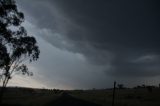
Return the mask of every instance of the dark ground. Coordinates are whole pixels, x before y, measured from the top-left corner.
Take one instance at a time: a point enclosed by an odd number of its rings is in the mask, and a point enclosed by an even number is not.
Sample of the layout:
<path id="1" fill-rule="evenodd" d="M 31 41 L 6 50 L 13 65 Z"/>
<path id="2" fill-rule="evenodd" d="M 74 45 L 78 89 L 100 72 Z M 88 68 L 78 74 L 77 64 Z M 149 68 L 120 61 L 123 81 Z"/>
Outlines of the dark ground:
<path id="1" fill-rule="evenodd" d="M 48 89 L 42 89 L 24 88 L 7 88 L 7 89 L 3 98 L 3 105 L 0 105 L 1 106 L 74 106 L 112 106 L 113 89 L 102 89 L 98 90 L 94 89 L 90 90 L 68 90 Z M 120 89 L 116 89 L 115 100 L 115 106 L 160 106 L 160 88 L 156 87 L 151 90 L 147 88 L 141 87 L 139 88 L 130 88 Z"/>
<path id="2" fill-rule="evenodd" d="M 65 92 L 59 97 L 59 98 L 55 100 L 48 104 L 48 106 L 102 106 L 100 105 L 86 101 L 79 99 L 76 98 L 72 96 Z"/>
<path id="3" fill-rule="evenodd" d="M 80 99 L 77 98 L 72 96 L 69 94 L 65 92 L 63 92 L 59 98 L 55 99 L 54 99 L 50 102 L 47 104 L 45 105 L 48 106 L 102 106 L 94 103 L 93 103 Z M 21 106 L 23 105 L 13 104 L 9 104 L 5 103 L 7 104 L 1 104 L 0 106 Z"/>

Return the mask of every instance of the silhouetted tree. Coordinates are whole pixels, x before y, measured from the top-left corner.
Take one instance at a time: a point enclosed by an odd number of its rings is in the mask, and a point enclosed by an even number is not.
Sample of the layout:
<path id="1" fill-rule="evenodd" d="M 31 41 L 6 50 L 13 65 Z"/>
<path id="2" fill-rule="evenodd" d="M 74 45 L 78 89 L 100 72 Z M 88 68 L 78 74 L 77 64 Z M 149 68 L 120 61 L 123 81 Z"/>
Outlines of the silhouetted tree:
<path id="1" fill-rule="evenodd" d="M 146 88 L 146 85 L 144 84 L 142 84 L 142 88 Z"/>
<path id="2" fill-rule="evenodd" d="M 13 73 L 20 73 L 24 75 L 32 75 L 32 72 L 28 71 L 27 65 L 23 62 L 27 60 L 31 61 L 29 62 L 36 61 L 39 57 L 40 52 L 35 38 L 27 35 L 27 31 L 25 29 L 21 24 L 23 21 L 24 23 L 24 17 L 23 13 L 18 11 L 16 4 L 14 0 L 0 0 L 0 81 L 2 82 L 2 86 L 0 94 L 0 101 L 2 98 L 4 90 L 8 83 L 8 82 L 12 77 Z"/>
<path id="3" fill-rule="evenodd" d="M 119 89 L 124 89 L 124 85 L 123 84 L 119 84 L 117 85 Z"/>

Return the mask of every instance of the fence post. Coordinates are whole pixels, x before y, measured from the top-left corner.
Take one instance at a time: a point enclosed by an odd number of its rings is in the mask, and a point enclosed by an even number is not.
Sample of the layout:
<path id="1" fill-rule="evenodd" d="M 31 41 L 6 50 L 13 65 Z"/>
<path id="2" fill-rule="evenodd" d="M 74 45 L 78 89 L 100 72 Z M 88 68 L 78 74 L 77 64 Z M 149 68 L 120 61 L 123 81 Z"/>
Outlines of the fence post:
<path id="1" fill-rule="evenodd" d="M 114 81 L 114 85 L 113 92 L 112 105 L 113 106 L 114 106 L 115 100 L 115 95 L 116 85 L 116 81 Z"/>

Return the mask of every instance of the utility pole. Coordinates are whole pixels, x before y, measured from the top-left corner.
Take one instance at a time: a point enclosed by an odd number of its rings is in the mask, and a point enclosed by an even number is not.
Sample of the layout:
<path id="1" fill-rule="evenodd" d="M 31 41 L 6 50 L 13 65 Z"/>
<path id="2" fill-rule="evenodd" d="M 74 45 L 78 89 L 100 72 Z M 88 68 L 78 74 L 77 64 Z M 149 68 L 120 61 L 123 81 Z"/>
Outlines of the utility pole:
<path id="1" fill-rule="evenodd" d="M 114 106 L 115 100 L 115 95 L 116 85 L 116 81 L 114 81 L 114 85 L 113 92 L 112 105 L 113 106 Z"/>

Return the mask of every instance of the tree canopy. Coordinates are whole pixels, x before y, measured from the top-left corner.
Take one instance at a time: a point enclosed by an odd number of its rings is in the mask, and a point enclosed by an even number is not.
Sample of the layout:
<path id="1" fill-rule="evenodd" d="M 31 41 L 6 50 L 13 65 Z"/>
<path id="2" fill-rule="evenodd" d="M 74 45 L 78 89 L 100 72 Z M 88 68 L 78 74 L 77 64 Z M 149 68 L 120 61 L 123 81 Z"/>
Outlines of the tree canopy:
<path id="1" fill-rule="evenodd" d="M 28 36 L 27 33 L 26 29 L 22 26 L 22 24 L 24 21 L 24 15 L 22 12 L 18 11 L 16 3 L 14 0 L 0 0 L 0 78 L 2 82 L 3 80 L 3 86 L 6 86 L 8 82 L 9 79 L 11 79 L 13 73 L 20 73 L 24 75 L 31 75 L 33 74 L 29 71 L 28 70 L 27 66 L 24 62 L 24 61 L 29 60 L 30 62 L 35 61 L 39 58 L 40 51 L 36 40 L 33 36 Z"/>

